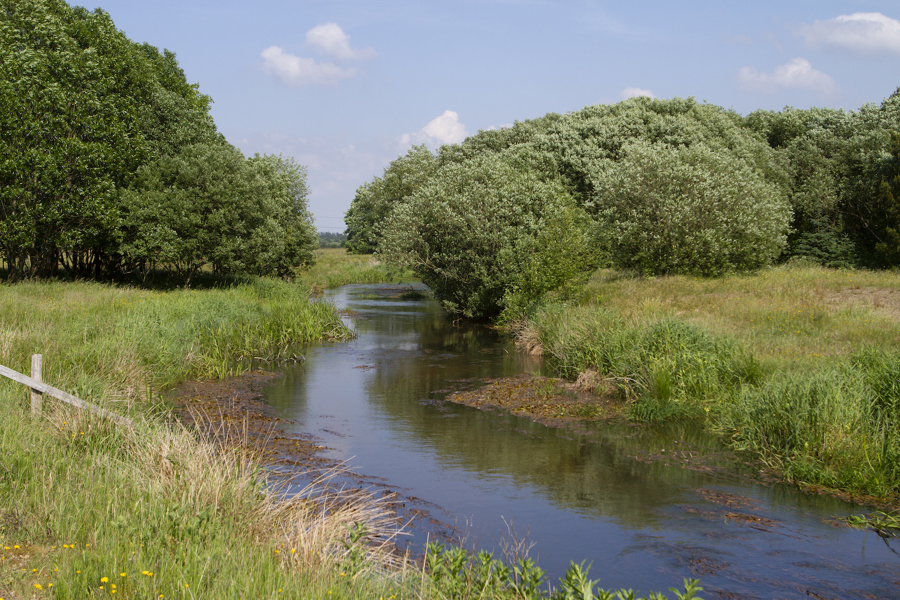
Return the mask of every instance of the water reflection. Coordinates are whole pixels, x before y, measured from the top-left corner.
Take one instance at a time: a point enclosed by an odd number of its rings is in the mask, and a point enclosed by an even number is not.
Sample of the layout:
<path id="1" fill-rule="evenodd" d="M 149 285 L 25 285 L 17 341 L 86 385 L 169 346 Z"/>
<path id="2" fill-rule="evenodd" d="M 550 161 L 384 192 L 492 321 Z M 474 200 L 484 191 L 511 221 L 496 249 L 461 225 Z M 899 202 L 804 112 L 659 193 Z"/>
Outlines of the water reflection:
<path id="1" fill-rule="evenodd" d="M 894 597 L 899 579 L 897 558 L 876 536 L 831 526 L 824 519 L 859 511 L 837 500 L 800 494 L 785 486 L 757 486 L 744 481 L 745 467 L 716 459 L 717 443 L 687 428 L 652 429 L 622 425 L 575 433 L 552 430 L 523 419 L 440 402 L 447 390 L 460 385 L 476 385 L 478 380 L 540 370 L 540 362 L 519 354 L 490 328 L 449 323 L 434 301 L 407 301 L 381 286 L 351 286 L 335 291 L 330 299 L 351 311 L 348 318 L 359 335 L 353 342 L 310 347 L 304 364 L 292 368 L 268 391 L 268 400 L 286 418 L 297 420 L 297 428 L 320 436 L 334 459 L 347 460 L 362 473 L 383 479 L 407 493 L 443 507 L 449 519 L 468 529 L 471 542 L 495 551 L 509 520 L 521 534 L 527 531 L 542 566 L 558 577 L 571 559 L 592 561 L 604 587 L 634 587 L 646 592 L 679 585 L 683 577 L 700 577 L 708 591 L 750 598 L 808 598 L 810 593 L 825 597 Z M 665 456 L 705 456 L 702 466 L 727 466 L 706 471 L 685 468 L 685 462 Z"/>

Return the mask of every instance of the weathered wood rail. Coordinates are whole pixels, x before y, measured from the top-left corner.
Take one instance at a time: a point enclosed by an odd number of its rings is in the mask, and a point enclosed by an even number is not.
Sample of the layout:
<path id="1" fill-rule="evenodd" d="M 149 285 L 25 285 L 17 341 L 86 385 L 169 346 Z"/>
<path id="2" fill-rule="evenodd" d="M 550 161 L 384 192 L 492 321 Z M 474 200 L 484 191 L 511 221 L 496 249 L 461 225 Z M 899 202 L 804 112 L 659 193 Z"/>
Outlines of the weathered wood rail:
<path id="1" fill-rule="evenodd" d="M 42 381 L 42 355 L 36 353 L 32 358 L 32 377 L 27 376 L 0 364 L 0 375 L 27 386 L 31 389 L 31 407 L 33 415 L 41 415 L 43 396 L 45 394 L 84 410 L 91 412 L 101 417 L 128 427 L 133 427 L 133 421 L 90 403 L 84 401 L 74 396 L 47 384 Z"/>

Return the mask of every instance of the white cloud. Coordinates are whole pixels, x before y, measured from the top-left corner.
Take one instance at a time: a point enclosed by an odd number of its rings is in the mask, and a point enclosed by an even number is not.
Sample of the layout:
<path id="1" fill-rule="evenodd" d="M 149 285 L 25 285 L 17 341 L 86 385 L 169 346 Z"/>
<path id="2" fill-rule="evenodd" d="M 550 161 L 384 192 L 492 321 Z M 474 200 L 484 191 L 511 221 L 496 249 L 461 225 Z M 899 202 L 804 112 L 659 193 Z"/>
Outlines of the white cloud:
<path id="1" fill-rule="evenodd" d="M 880 13 L 854 13 L 823 21 L 816 21 L 811 25 L 804 25 L 798 29 L 798 34 L 805 38 L 807 44 L 814 46 L 823 45 L 837 46 L 862 53 L 875 53 L 887 51 L 900 52 L 900 21 L 888 17 Z"/>
<path id="2" fill-rule="evenodd" d="M 656 96 L 652 91 L 635 87 L 627 87 L 621 92 L 620 97 L 623 101 L 624 100 L 635 97 L 645 96 L 655 100 Z"/>
<path id="3" fill-rule="evenodd" d="M 425 143 L 435 148 L 445 144 L 461 143 L 468 136 L 468 132 L 464 124 L 460 123 L 458 113 L 447 109 L 443 114 L 430 121 L 426 126 L 414 133 L 401 135 L 400 142 L 401 147 L 405 148 L 411 145 Z"/>
<path id="4" fill-rule="evenodd" d="M 374 58 L 378 55 L 372 47 L 361 50 L 351 48 L 348 35 L 335 23 L 328 23 L 311 28 L 306 34 L 306 41 L 307 45 L 314 47 L 340 60 L 366 60 Z"/>
<path id="5" fill-rule="evenodd" d="M 321 85 L 335 84 L 340 80 L 354 76 L 358 71 L 352 68 L 342 68 L 332 63 L 319 63 L 312 59 L 297 56 L 286 52 L 278 46 L 271 46 L 260 53 L 263 59 L 262 70 L 289 85 L 297 86 L 306 84 Z"/>
<path id="6" fill-rule="evenodd" d="M 815 91 L 828 95 L 835 93 L 837 89 L 837 85 L 831 77 L 823 72 L 813 69 L 809 61 L 803 58 L 795 58 L 786 64 L 777 66 L 773 73 L 761 72 L 752 67 L 744 67 L 739 71 L 738 80 L 740 88 L 747 91 L 774 92 L 784 89 L 803 89 Z"/>
<path id="7" fill-rule="evenodd" d="M 341 231 L 345 228 L 343 217 L 355 195 L 356 189 L 363 183 L 382 173 L 383 169 L 398 156 L 396 138 L 382 137 L 364 140 L 351 140 L 340 134 L 323 137 L 302 137 L 290 134 L 257 132 L 243 138 L 228 138 L 230 142 L 236 145 L 248 156 L 255 153 L 282 154 L 295 158 L 298 163 L 308 167 L 309 208 L 315 216 L 317 228 L 332 231 Z"/>

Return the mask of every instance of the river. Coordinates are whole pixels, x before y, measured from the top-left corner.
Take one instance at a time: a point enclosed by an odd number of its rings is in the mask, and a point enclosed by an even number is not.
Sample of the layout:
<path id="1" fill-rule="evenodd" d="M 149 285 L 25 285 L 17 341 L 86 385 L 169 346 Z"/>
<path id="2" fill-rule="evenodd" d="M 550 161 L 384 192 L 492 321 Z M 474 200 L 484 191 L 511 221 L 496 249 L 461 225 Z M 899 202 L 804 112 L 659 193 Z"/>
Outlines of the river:
<path id="1" fill-rule="evenodd" d="M 717 441 L 689 428 L 604 425 L 577 432 L 548 428 L 525 419 L 444 402 L 448 390 L 477 385 L 484 379 L 541 371 L 541 360 L 518 353 L 511 344 L 489 328 L 449 321 L 435 301 L 402 295 L 409 286 L 355 285 L 328 291 L 327 299 L 347 311 L 346 321 L 358 335 L 351 342 L 316 345 L 305 350 L 306 361 L 283 369 L 285 375 L 266 389 L 266 399 L 281 418 L 292 420 L 295 431 L 313 433 L 328 449 L 326 455 L 398 492 L 441 523 L 413 528 L 413 543 L 421 546 L 427 537 L 455 527 L 469 546 L 500 552 L 511 531 L 532 545 L 530 554 L 555 582 L 571 561 L 592 563 L 591 576 L 605 588 L 632 588 L 643 594 L 681 586 L 683 578 L 701 578 L 704 598 L 900 598 L 900 545 L 875 534 L 835 525 L 834 518 L 865 512 L 859 507 L 830 497 L 805 494 L 791 486 L 754 483 L 754 470 L 727 455 Z"/>

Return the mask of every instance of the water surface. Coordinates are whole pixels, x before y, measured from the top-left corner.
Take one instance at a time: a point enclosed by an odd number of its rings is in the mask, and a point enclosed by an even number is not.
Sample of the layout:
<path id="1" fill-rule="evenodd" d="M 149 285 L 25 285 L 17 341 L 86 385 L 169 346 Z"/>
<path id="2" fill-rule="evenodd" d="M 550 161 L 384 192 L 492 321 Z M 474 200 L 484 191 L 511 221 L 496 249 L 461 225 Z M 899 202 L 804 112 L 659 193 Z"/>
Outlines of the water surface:
<path id="1" fill-rule="evenodd" d="M 833 525 L 833 518 L 863 512 L 860 508 L 832 498 L 808 495 L 784 485 L 767 486 L 749 482 L 750 468 L 720 455 L 718 442 L 684 427 L 655 428 L 608 424 L 577 433 L 544 427 L 525 419 L 442 402 L 447 390 L 524 372 L 541 372 L 540 360 L 517 353 L 510 343 L 486 327 L 450 322 L 434 300 L 402 299 L 397 289 L 381 285 L 355 285 L 330 291 L 327 298 L 348 311 L 347 321 L 358 334 L 356 340 L 307 348 L 305 363 L 292 367 L 267 392 L 267 401 L 300 432 L 314 433 L 329 449 L 326 456 L 347 462 L 354 470 L 381 480 L 465 535 L 467 544 L 499 552 L 509 528 L 534 544 L 530 554 L 556 580 L 573 560 L 592 563 L 591 577 L 605 588 L 632 588 L 643 593 L 679 586 L 684 577 L 700 577 L 706 598 L 900 598 L 900 554 L 876 535 Z M 420 544 L 437 530 L 416 529 L 413 542 Z"/>

